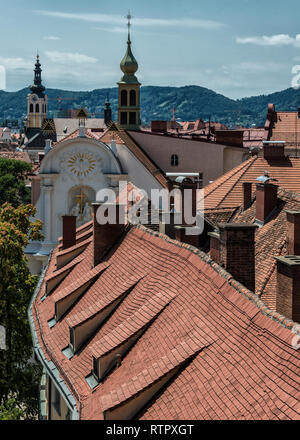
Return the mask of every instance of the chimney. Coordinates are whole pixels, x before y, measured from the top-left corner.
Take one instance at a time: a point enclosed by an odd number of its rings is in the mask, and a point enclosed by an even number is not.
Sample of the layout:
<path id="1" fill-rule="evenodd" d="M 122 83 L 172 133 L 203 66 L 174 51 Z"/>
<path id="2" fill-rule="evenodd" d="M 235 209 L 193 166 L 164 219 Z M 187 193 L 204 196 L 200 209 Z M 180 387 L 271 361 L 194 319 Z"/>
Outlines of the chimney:
<path id="1" fill-rule="evenodd" d="M 62 243 L 62 249 L 66 249 L 75 245 L 76 243 L 76 216 L 75 216 L 66 215 L 62 216 L 62 226 L 63 230 L 62 237 L 63 238 Z"/>
<path id="2" fill-rule="evenodd" d="M 192 219 L 188 216 L 196 217 L 197 211 L 197 195 L 198 183 L 189 178 L 182 176 L 178 176 L 173 184 L 174 189 L 179 189 L 181 193 L 181 225 L 174 226 L 175 232 L 175 236 L 176 240 L 192 245 L 199 248 L 199 238 L 202 232 L 196 225 L 196 220 L 191 224 Z M 176 196 L 175 198 L 175 211 L 176 209 Z M 177 209 L 177 213 L 180 214 Z"/>
<path id="3" fill-rule="evenodd" d="M 279 161 L 284 159 L 285 157 L 285 141 L 263 141 L 263 157 L 268 161 Z"/>
<path id="4" fill-rule="evenodd" d="M 255 290 L 255 231 L 257 227 L 256 225 L 244 223 L 240 224 L 230 223 L 222 223 L 217 225 L 220 231 L 220 235 L 219 264 L 223 266 L 234 278 L 250 290 L 254 292 Z"/>
<path id="5" fill-rule="evenodd" d="M 173 183 L 173 189 L 179 189 L 181 193 L 181 204 L 180 208 L 182 212 L 182 225 L 194 226 L 188 221 L 188 216 L 189 214 L 194 217 L 196 216 L 197 208 L 197 195 L 198 183 L 189 178 L 182 176 L 178 176 Z M 175 209 L 176 207 L 176 199 L 175 201 Z"/>
<path id="6" fill-rule="evenodd" d="M 214 231 L 215 232 L 208 232 L 208 234 L 210 237 L 210 256 L 218 265 L 220 262 L 220 236 L 218 232 Z"/>
<path id="7" fill-rule="evenodd" d="M 267 179 L 265 183 L 260 183 L 256 184 L 256 219 L 260 224 L 264 224 L 270 215 L 277 205 L 277 192 L 278 188 L 276 185 L 269 183 Z"/>
<path id="8" fill-rule="evenodd" d="M 52 140 L 50 139 L 46 139 L 45 142 L 45 146 L 44 150 L 45 152 L 45 156 L 52 148 Z"/>
<path id="9" fill-rule="evenodd" d="M 252 200 L 252 183 L 248 182 L 244 182 L 243 185 L 243 210 L 247 209 L 250 205 Z"/>
<path id="10" fill-rule="evenodd" d="M 277 312 L 294 321 L 300 323 L 300 257 L 294 256 L 286 256 L 284 257 L 274 257 L 277 261 L 277 284 L 276 307 Z"/>
<path id="11" fill-rule="evenodd" d="M 123 232 L 125 227 L 124 223 L 125 213 L 125 205 L 120 204 L 104 203 L 106 204 L 95 202 L 97 203 L 93 203 L 94 212 L 93 219 L 93 257 L 94 267 L 99 264 L 102 259 L 105 255 L 111 248 L 121 236 Z M 106 217 L 108 213 L 113 213 L 112 218 L 110 223 L 100 224 L 97 219 L 97 212 L 100 207 L 101 211 L 102 213 L 105 207 Z M 104 208 L 101 208 L 102 204 Z"/>
<path id="12" fill-rule="evenodd" d="M 167 133 L 167 121 L 157 121 L 153 120 L 155 121 L 151 121 L 151 132 Z"/>
<path id="13" fill-rule="evenodd" d="M 287 249 L 288 255 L 300 255 L 300 211 L 292 211 L 288 210 L 286 211 L 287 219 Z"/>

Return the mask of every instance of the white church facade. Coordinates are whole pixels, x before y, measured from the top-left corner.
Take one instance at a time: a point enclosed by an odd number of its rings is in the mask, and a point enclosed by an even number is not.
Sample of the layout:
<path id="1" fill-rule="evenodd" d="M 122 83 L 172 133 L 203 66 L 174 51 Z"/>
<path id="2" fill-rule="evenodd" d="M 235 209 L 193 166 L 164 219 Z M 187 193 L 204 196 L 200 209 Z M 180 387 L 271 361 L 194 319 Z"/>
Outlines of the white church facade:
<path id="1" fill-rule="evenodd" d="M 57 246 L 58 239 L 62 234 L 62 215 L 73 215 L 77 217 L 77 228 L 92 219 L 92 202 L 103 202 L 103 189 L 112 189 L 117 196 L 119 192 L 119 183 L 129 181 L 135 186 L 143 189 L 150 195 L 152 189 L 162 189 L 163 186 L 140 159 L 123 143 L 113 140 L 109 143 L 105 143 L 92 137 L 83 127 L 77 131 L 76 136 L 60 142 L 49 148 L 42 161 L 38 177 L 39 177 L 40 194 L 36 206 L 37 211 L 36 218 L 41 219 L 43 223 L 44 240 L 40 242 L 31 242 L 25 250 L 31 272 L 35 274 L 40 273 L 53 248 Z"/>

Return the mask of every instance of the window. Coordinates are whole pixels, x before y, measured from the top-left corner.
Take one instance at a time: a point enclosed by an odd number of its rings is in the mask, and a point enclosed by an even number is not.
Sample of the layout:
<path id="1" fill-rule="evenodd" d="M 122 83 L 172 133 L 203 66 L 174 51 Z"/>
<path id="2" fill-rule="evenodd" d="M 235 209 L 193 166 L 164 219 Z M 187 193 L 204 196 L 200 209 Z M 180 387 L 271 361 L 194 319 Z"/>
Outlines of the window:
<path id="1" fill-rule="evenodd" d="M 69 328 L 70 341 L 70 345 L 74 351 L 74 333 L 73 328 Z"/>
<path id="2" fill-rule="evenodd" d="M 94 376 L 98 379 L 98 362 L 96 358 L 94 356 L 93 359 L 93 372 Z"/>
<path id="3" fill-rule="evenodd" d="M 36 104 L 36 113 L 39 113 L 39 104 Z"/>
<path id="4" fill-rule="evenodd" d="M 32 113 L 33 113 L 33 104 L 30 104 L 30 107 L 29 112 Z"/>
<path id="5" fill-rule="evenodd" d="M 171 166 L 178 166 L 179 162 L 178 160 L 178 156 L 177 154 L 173 154 L 171 157 Z"/>
<path id="6" fill-rule="evenodd" d="M 131 125 L 135 125 L 136 123 L 136 113 L 134 112 L 130 112 L 129 115 L 129 124 Z"/>
<path id="7" fill-rule="evenodd" d="M 130 93 L 130 106 L 136 106 L 136 92 L 135 90 L 131 90 Z"/>
<path id="8" fill-rule="evenodd" d="M 121 125 L 127 125 L 127 113 L 125 112 L 121 112 L 120 117 L 120 121 Z"/>
<path id="9" fill-rule="evenodd" d="M 127 92 L 126 90 L 122 90 L 121 93 L 121 106 L 127 106 Z"/>

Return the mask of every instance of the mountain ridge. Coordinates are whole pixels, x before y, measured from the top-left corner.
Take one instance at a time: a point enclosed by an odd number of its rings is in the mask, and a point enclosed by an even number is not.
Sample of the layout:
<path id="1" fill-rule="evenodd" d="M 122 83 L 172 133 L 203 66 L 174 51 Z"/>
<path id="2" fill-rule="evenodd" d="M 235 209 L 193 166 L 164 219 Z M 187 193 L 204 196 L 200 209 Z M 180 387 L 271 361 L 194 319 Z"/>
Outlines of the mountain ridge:
<path id="1" fill-rule="evenodd" d="M 265 95 L 260 95 L 234 100 L 207 88 L 194 85 L 188 85 L 179 87 L 169 86 L 142 86 L 141 91 L 141 115 L 142 123 L 149 124 L 152 119 L 170 120 L 172 116 L 172 107 L 176 108 L 176 117 L 184 121 L 195 120 L 199 118 L 221 122 L 229 126 L 237 125 L 250 126 L 254 124 L 258 126 L 264 125 L 266 118 L 268 103 L 274 103 L 277 110 L 286 111 L 296 111 L 300 105 L 300 90 L 291 88 Z M 58 107 L 57 97 L 70 98 L 67 103 L 63 101 L 62 108 L 75 108 L 86 107 L 91 115 L 95 114 L 99 117 L 103 116 L 103 110 L 107 93 L 109 94 L 114 118 L 116 119 L 117 112 L 118 88 L 99 88 L 91 91 L 68 91 L 60 89 L 47 88 L 49 117 L 53 117 L 55 111 Z M 26 97 L 30 91 L 27 87 L 15 92 L 0 91 L 0 119 L 22 119 L 26 113 Z"/>

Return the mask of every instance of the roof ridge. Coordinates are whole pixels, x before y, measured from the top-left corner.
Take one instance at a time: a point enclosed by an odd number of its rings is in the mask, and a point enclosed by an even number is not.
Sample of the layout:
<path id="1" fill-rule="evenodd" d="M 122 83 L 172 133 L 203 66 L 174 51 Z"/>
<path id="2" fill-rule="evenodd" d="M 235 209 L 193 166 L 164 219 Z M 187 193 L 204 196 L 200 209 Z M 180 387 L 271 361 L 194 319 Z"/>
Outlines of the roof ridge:
<path id="1" fill-rule="evenodd" d="M 243 170 L 249 160 L 249 165 L 253 163 L 255 158 L 254 156 L 253 158 L 249 158 L 247 161 L 243 162 L 237 167 L 236 167 L 231 170 L 230 170 L 222 176 L 215 180 L 219 180 L 219 184 L 216 186 L 214 186 L 213 187 L 215 182 L 213 182 L 205 188 L 209 191 L 208 192 L 205 193 L 204 198 L 204 199 L 208 196 L 210 195 L 222 185 L 229 180 L 232 176 L 239 171 Z M 211 190 L 210 192 L 209 190 L 210 188 L 208 187 L 213 186 Z"/>
<path id="2" fill-rule="evenodd" d="M 257 156 L 254 156 L 252 162 L 251 160 L 247 166 L 248 167 L 242 168 L 243 172 L 235 182 L 229 189 L 224 196 L 219 202 L 217 206 L 218 206 L 224 201 L 227 196 L 240 181 L 243 175 L 247 172 L 250 167 L 254 162 L 256 160 Z"/>
<path id="3" fill-rule="evenodd" d="M 166 235 L 149 229 L 141 225 L 134 225 L 131 230 L 139 229 L 149 236 L 151 235 L 161 239 L 180 248 L 184 248 L 199 257 L 203 262 L 207 264 L 224 279 L 231 286 L 255 305 L 261 313 L 276 322 L 283 327 L 290 330 L 298 324 L 290 319 L 273 310 L 263 302 L 261 298 L 255 293 L 251 291 L 232 277 L 232 275 L 219 265 L 209 256 L 199 249 L 189 244 L 183 243 L 172 239 Z M 296 331 L 300 334 L 300 329 Z"/>

